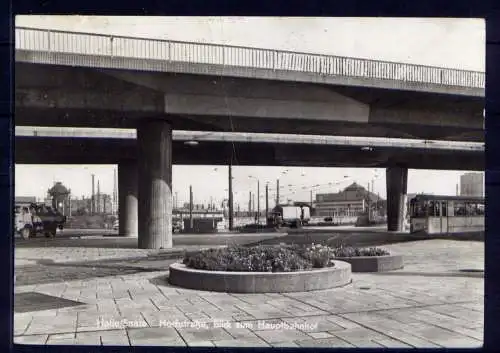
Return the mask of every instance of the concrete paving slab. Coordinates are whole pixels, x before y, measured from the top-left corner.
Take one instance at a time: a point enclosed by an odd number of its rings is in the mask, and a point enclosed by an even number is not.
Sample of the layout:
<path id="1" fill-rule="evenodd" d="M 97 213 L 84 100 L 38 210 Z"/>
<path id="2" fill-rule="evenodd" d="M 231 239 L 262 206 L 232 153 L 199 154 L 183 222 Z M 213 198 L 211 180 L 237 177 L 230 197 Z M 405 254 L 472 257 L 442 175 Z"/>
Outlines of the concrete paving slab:
<path id="1" fill-rule="evenodd" d="M 153 328 L 147 327 L 149 328 L 136 328 L 128 330 L 128 335 L 131 345 L 147 345 L 152 343 L 150 342 L 163 342 L 161 345 L 169 346 L 170 345 L 174 346 L 185 345 L 183 340 L 174 328 L 170 327 L 157 327 Z"/>
<path id="2" fill-rule="evenodd" d="M 336 337 L 331 337 L 329 338 L 315 339 L 301 340 L 296 342 L 299 347 L 306 348 L 330 348 L 334 347 L 339 348 L 352 348 L 357 347 L 350 343 Z"/>
<path id="3" fill-rule="evenodd" d="M 104 345 L 108 345 L 129 346 L 130 342 L 128 338 L 127 332 L 124 330 L 105 330 L 107 331 L 102 331 L 98 334 L 100 334 L 101 344 Z"/>
<path id="4" fill-rule="evenodd" d="M 295 329 L 281 329 L 271 329 L 254 331 L 256 332 L 254 333 L 266 342 L 270 344 L 277 342 L 290 341 L 296 341 L 309 339 L 310 337 L 305 333 Z"/>
<path id="5" fill-rule="evenodd" d="M 246 338 L 240 339 L 224 340 L 214 341 L 214 343 L 216 347 L 270 347 L 272 346 L 261 339 L 257 337 L 253 338 Z"/>
<path id="6" fill-rule="evenodd" d="M 187 343 L 199 341 L 212 341 L 231 340 L 232 336 L 226 331 L 222 328 L 213 328 L 209 329 L 197 328 L 178 328 L 178 332 Z"/>
<path id="7" fill-rule="evenodd" d="M 13 340 L 15 344 L 21 344 L 38 345 L 42 345 L 46 344 L 49 335 L 45 334 L 43 335 L 31 335 L 15 336 Z"/>
<path id="8" fill-rule="evenodd" d="M 369 347 L 453 347 L 457 346 L 480 347 L 482 340 L 483 316 L 483 278 L 458 274 L 457 270 L 466 265 L 471 268 L 483 266 L 484 244 L 477 242 L 459 242 L 440 240 L 428 240 L 384 246 L 393 251 L 410 253 L 406 269 L 385 274 L 355 274 L 353 284 L 342 288 L 304 293 L 272 294 L 234 294 L 187 290 L 170 286 L 164 279 L 168 271 L 154 272 L 112 273 L 96 268 L 91 277 L 72 279 L 51 283 L 42 272 L 39 276 L 33 264 L 30 281 L 40 283 L 16 284 L 15 294 L 32 291 L 80 301 L 86 304 L 79 307 L 21 313 L 14 313 L 16 341 L 43 341 L 60 342 L 73 340 L 74 344 L 95 344 L 96 340 L 105 344 L 130 345 L 129 334 L 133 330 L 162 330 L 159 319 L 176 320 L 179 324 L 203 319 L 208 322 L 216 320 L 228 321 L 232 329 L 181 328 L 188 339 L 174 340 L 172 345 L 184 345 L 219 346 L 223 344 L 241 346 L 259 344 L 277 346 L 342 347 L 346 346 Z M 136 344 L 166 344 L 149 331 L 151 336 L 135 337 Z M 30 248 L 31 256 L 61 258 L 57 248 L 43 249 L 40 255 Z M 270 329 L 261 323 L 297 323 L 295 330 Z M 99 316 L 117 322 L 126 319 L 129 324 L 118 326 L 98 324 Z M 100 261 L 109 255 L 108 260 L 114 256 L 109 249 L 97 254 Z M 298 323 L 318 324 L 316 329 L 299 328 Z M 86 253 L 77 251 L 78 257 Z M 133 264 L 140 267 L 141 263 L 137 261 Z M 25 256 L 29 249 L 23 249 Z"/>

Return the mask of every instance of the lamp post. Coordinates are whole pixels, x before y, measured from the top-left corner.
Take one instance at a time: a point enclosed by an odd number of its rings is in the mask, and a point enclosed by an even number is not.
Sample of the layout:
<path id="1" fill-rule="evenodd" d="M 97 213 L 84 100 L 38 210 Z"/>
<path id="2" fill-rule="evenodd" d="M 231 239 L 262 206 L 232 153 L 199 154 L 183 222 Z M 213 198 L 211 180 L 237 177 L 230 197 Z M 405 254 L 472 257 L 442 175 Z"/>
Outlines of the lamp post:
<path id="1" fill-rule="evenodd" d="M 229 215 L 228 213 L 229 223 L 229 230 L 233 230 L 234 221 L 233 216 L 234 216 L 233 203 L 233 188 L 232 184 L 233 180 L 232 173 L 232 159 L 228 167 L 228 195 L 228 205 L 229 211 L 228 209 Z"/>
<path id="2" fill-rule="evenodd" d="M 280 177 L 286 175 L 286 174 L 288 171 L 288 169 L 287 169 L 283 171 L 282 171 L 278 177 L 277 176 L 276 193 L 276 206 L 278 206 L 280 202 Z"/>
<path id="3" fill-rule="evenodd" d="M 249 178 L 251 178 L 257 180 L 257 197 L 256 195 L 257 201 L 257 209 L 256 218 L 258 224 L 260 221 L 260 183 L 259 179 L 253 176 L 249 176 Z"/>
<path id="4" fill-rule="evenodd" d="M 266 183 L 265 188 L 265 198 L 266 196 L 265 203 L 265 220 L 267 224 L 268 212 L 269 212 L 268 209 L 269 205 L 268 204 L 269 199 L 268 194 L 268 183 Z"/>

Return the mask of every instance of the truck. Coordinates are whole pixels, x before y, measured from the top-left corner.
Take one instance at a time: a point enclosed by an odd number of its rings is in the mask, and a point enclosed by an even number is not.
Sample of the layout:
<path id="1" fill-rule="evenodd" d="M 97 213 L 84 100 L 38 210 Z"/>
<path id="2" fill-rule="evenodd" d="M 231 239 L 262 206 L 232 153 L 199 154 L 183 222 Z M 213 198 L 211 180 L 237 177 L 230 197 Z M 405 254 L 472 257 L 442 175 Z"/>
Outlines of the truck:
<path id="1" fill-rule="evenodd" d="M 304 206 L 304 207 L 284 205 L 279 205 L 274 208 L 267 222 L 278 227 L 283 226 L 287 226 L 293 228 L 297 228 L 301 227 L 304 223 L 308 223 L 310 219 L 310 211 L 308 207 Z"/>
<path id="2" fill-rule="evenodd" d="M 66 217 L 61 214 L 42 204 L 36 204 L 34 203 L 29 206 L 23 205 L 15 205 L 15 214 L 14 233 L 19 235 L 24 239 L 28 239 L 42 233 L 47 237 L 55 237 L 58 228 L 62 229 L 66 221 Z"/>
<path id="3" fill-rule="evenodd" d="M 302 224 L 306 225 L 310 222 L 311 218 L 310 206 L 300 206 L 302 212 L 301 215 Z"/>

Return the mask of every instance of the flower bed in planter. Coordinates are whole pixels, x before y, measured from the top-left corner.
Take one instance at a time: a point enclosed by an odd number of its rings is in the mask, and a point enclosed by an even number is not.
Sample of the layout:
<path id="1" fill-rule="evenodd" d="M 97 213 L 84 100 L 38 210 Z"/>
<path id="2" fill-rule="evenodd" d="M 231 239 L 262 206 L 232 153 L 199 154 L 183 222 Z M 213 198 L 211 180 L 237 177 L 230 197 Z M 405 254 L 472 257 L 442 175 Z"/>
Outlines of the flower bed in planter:
<path id="1" fill-rule="evenodd" d="M 386 250 L 378 248 L 364 248 L 344 247 L 342 246 L 334 249 L 334 258 L 343 261 L 350 263 L 352 267 L 352 272 L 382 272 L 396 270 L 404 267 L 403 255 L 399 255 L 391 254 Z"/>
<path id="2" fill-rule="evenodd" d="M 345 262 L 334 260 L 330 249 L 307 249 L 302 247 L 282 246 L 261 246 L 247 247 L 236 246 L 220 249 L 211 249 L 187 255 L 181 263 L 177 263 L 170 266 L 169 283 L 187 288 L 212 291 L 246 293 L 293 292 L 326 289 L 342 286 L 351 282 L 351 265 Z"/>

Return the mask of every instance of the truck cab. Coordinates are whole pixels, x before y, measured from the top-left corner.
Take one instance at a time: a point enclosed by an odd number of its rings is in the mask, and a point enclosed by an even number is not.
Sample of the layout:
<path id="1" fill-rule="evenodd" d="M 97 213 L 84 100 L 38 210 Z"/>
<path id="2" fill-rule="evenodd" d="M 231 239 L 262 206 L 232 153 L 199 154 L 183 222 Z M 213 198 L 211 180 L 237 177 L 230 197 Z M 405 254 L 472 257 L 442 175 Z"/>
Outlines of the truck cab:
<path id="1" fill-rule="evenodd" d="M 14 209 L 15 216 L 14 223 L 14 235 L 20 235 L 23 239 L 27 239 L 30 237 L 33 227 L 32 219 L 31 214 L 28 207 L 24 207 L 17 204 Z"/>

